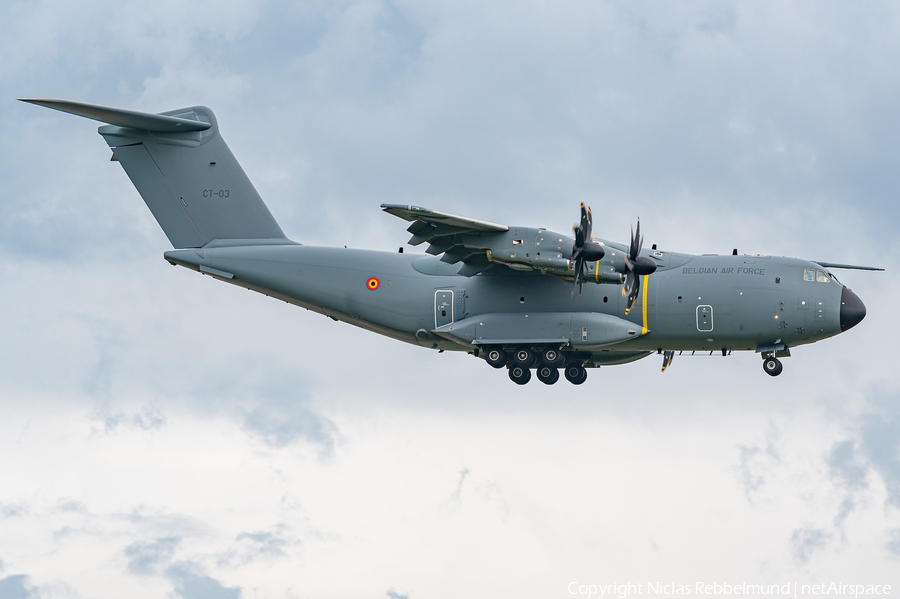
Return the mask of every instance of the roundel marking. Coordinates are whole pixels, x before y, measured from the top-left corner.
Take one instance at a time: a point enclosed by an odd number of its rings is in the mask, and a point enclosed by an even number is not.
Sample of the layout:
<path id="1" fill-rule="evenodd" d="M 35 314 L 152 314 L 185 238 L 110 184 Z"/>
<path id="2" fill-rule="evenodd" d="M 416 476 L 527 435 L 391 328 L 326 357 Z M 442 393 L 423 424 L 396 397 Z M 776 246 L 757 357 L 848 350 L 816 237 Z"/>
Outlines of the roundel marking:
<path id="1" fill-rule="evenodd" d="M 368 279 L 366 285 L 369 290 L 377 290 L 380 286 L 380 282 L 378 278 L 374 277 Z"/>

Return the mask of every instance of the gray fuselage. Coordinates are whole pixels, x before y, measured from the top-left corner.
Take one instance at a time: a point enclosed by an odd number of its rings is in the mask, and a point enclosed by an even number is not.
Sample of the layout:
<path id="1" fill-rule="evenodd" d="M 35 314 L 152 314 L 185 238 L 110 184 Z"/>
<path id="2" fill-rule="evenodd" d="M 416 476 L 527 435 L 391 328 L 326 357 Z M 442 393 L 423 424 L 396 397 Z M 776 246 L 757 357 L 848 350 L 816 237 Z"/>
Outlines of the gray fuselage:
<path id="1" fill-rule="evenodd" d="M 659 269 L 645 280 L 645 287 L 635 307 L 627 315 L 619 284 L 587 284 L 582 295 L 573 294 L 572 284 L 558 277 L 500 267 L 472 277 L 457 276 L 458 266 L 441 262 L 437 256 L 269 243 L 258 245 L 176 250 L 165 253 L 166 260 L 390 337 L 434 349 L 472 352 L 479 345 L 439 333 L 464 320 L 477 328 L 480 315 L 515 315 L 524 323 L 537 322 L 544 314 L 605 314 L 633 324 L 632 337 L 599 346 L 584 346 L 591 358 L 587 365 L 613 364 L 635 360 L 657 351 L 753 351 L 778 344 L 793 347 L 817 341 L 841 333 L 840 311 L 843 286 L 828 273 L 822 282 L 823 267 L 812 262 L 790 258 L 746 255 L 700 256 L 655 251 Z"/>

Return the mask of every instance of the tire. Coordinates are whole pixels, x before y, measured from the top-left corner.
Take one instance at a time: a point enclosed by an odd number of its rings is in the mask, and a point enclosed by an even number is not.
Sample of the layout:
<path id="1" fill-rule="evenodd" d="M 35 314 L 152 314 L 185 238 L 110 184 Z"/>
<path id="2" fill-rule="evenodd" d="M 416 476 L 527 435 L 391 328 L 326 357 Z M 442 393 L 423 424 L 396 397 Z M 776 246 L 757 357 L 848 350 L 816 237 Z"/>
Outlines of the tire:
<path id="1" fill-rule="evenodd" d="M 585 381 L 587 377 L 586 369 L 580 364 L 576 363 L 570 363 L 565 368 L 565 377 L 571 384 L 580 385 Z"/>
<path id="2" fill-rule="evenodd" d="M 765 372 L 771 376 L 776 376 L 780 375 L 783 370 L 783 365 L 778 359 L 773 357 L 768 357 L 763 362 L 763 368 Z"/>
<path id="3" fill-rule="evenodd" d="M 507 353 L 500 348 L 488 348 L 485 352 L 484 357 L 485 361 L 491 366 L 499 369 L 506 365 L 508 358 Z"/>
<path id="4" fill-rule="evenodd" d="M 526 347 L 515 349 L 513 356 L 513 362 L 519 366 L 525 368 L 529 368 L 536 362 L 536 357 L 533 351 Z"/>
<path id="5" fill-rule="evenodd" d="M 512 381 L 519 385 L 525 385 L 531 380 L 531 373 L 529 369 L 514 365 L 509 370 L 509 376 Z"/>
<path id="6" fill-rule="evenodd" d="M 565 355 L 557 348 L 546 348 L 541 355 L 541 360 L 543 364 L 552 367 L 557 368 L 563 365 L 565 361 Z"/>
<path id="7" fill-rule="evenodd" d="M 559 378 L 559 370 L 555 367 L 544 365 L 540 365 L 536 370 L 538 380 L 547 385 L 551 385 L 557 382 Z"/>

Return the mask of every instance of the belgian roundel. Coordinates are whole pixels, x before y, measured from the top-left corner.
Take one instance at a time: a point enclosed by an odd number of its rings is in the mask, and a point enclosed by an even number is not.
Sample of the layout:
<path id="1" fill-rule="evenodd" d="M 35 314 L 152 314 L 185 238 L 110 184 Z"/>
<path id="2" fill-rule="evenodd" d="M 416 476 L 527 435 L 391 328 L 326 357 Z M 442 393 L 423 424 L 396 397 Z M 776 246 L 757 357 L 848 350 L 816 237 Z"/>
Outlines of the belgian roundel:
<path id="1" fill-rule="evenodd" d="M 378 278 L 373 277 L 368 279 L 366 285 L 369 290 L 376 290 L 380 287 L 380 282 Z"/>

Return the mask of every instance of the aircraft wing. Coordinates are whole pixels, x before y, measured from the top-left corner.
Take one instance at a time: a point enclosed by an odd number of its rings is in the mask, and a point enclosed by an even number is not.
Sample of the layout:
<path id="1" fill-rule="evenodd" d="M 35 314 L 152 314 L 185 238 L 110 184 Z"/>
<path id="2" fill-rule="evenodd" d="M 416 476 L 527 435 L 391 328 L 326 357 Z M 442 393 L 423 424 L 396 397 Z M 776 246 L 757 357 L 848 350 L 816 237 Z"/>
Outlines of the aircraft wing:
<path id="1" fill-rule="evenodd" d="M 851 265 L 835 263 L 816 261 L 817 264 L 826 268 L 845 269 L 863 270 L 876 271 L 884 271 L 884 268 L 865 266 Z"/>
<path id="2" fill-rule="evenodd" d="M 478 241 L 482 235 L 501 234 L 509 231 L 509 226 L 409 205 L 382 204 L 381 208 L 386 212 L 413 223 L 406 229 L 413 235 L 408 243 L 415 246 L 426 242 L 430 245 L 425 252 L 432 255 L 444 254 L 440 260 L 452 264 L 464 262 L 458 274 L 465 276 L 472 276 L 490 268 L 492 264 L 487 255 L 489 246 Z"/>

